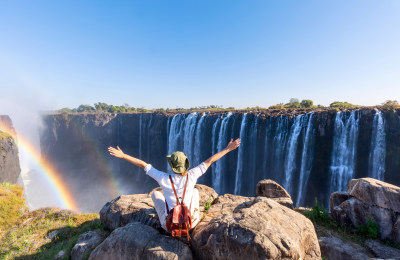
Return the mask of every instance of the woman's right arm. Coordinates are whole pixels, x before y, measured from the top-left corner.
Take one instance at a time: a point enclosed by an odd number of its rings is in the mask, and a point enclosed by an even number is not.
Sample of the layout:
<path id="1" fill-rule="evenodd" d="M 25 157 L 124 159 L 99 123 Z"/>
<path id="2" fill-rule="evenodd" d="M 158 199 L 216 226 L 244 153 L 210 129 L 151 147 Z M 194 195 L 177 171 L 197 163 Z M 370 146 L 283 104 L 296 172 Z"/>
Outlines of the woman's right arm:
<path id="1" fill-rule="evenodd" d="M 108 150 L 110 154 L 110 155 L 115 156 L 115 157 L 124 159 L 129 162 L 139 167 L 144 168 L 148 165 L 147 163 L 139 159 L 126 154 L 117 146 L 117 149 L 113 148 L 114 147 L 109 147 Z"/>

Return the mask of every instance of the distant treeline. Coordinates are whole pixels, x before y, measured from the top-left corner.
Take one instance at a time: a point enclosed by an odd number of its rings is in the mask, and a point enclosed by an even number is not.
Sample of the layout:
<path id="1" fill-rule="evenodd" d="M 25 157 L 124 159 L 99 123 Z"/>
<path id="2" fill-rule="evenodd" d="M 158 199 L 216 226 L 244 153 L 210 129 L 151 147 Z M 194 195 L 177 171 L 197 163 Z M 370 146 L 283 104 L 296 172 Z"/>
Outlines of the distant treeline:
<path id="1" fill-rule="evenodd" d="M 76 108 L 71 109 L 69 108 L 63 108 L 57 111 L 59 113 L 141 113 L 154 112 L 158 111 L 161 112 L 198 111 L 224 111 L 235 110 L 235 107 L 231 107 L 223 108 L 223 106 L 217 105 L 202 106 L 190 108 L 172 108 L 174 109 L 166 108 L 149 109 L 132 107 L 128 104 L 124 104 L 120 106 L 109 105 L 105 103 L 99 102 L 94 104 L 94 106 L 88 105 L 81 105 Z M 288 103 L 281 103 L 267 107 L 262 107 L 258 106 L 254 107 L 249 107 L 239 110 L 255 110 L 278 109 L 312 108 L 329 109 L 335 109 L 356 108 L 363 107 L 347 102 L 334 101 L 328 107 L 320 105 L 315 105 L 312 100 L 305 99 L 300 101 L 296 98 L 291 98 Z M 391 109 L 400 108 L 399 102 L 395 100 L 388 100 L 376 106 L 385 109 Z"/>

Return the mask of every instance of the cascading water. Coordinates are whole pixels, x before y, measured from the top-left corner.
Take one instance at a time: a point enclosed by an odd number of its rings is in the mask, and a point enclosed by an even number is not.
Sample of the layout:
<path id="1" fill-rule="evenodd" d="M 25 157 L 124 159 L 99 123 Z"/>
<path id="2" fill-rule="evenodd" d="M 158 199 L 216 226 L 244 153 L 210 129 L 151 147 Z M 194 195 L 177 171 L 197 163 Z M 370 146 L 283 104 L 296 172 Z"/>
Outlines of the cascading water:
<path id="1" fill-rule="evenodd" d="M 201 162 L 204 158 L 201 158 L 202 152 L 202 148 L 203 144 L 202 139 L 204 133 L 206 129 L 206 124 L 204 124 L 204 122 L 206 118 L 206 113 L 203 113 L 197 125 L 196 133 L 195 136 L 193 160 L 193 165 L 194 167 L 200 164 Z"/>
<path id="2" fill-rule="evenodd" d="M 226 146 L 228 141 L 227 138 L 227 128 L 229 120 L 232 114 L 230 111 L 224 118 L 221 123 L 220 131 L 219 131 L 217 147 L 217 152 L 222 151 L 222 149 Z M 224 158 L 222 159 L 217 161 L 216 164 L 216 168 L 215 173 L 213 176 L 213 182 L 214 188 L 218 194 L 221 192 L 222 180 L 222 175 L 224 171 L 223 171 L 225 167 L 225 162 Z"/>
<path id="3" fill-rule="evenodd" d="M 195 112 L 188 115 L 185 120 L 184 130 L 183 150 L 188 157 L 189 158 L 193 158 L 194 135 L 195 133 L 198 115 L 199 114 Z"/>
<path id="4" fill-rule="evenodd" d="M 382 111 L 376 110 L 373 121 L 372 133 L 369 160 L 368 176 L 380 180 L 384 180 L 385 167 L 386 149 L 386 140 L 384 118 L 383 120 Z"/>
<path id="5" fill-rule="evenodd" d="M 349 113 L 339 112 L 335 115 L 334 129 L 333 146 L 331 164 L 330 168 L 331 182 L 330 189 L 331 187 L 331 193 L 335 191 L 344 191 L 348 182 L 354 177 L 356 155 L 357 149 L 359 122 L 359 113 L 353 111 Z"/>
<path id="6" fill-rule="evenodd" d="M 217 149 L 218 138 L 217 133 L 219 133 L 219 129 L 221 125 L 221 119 L 219 115 L 213 125 L 212 130 L 212 148 L 211 146 L 212 154 L 214 154 L 218 152 Z M 212 178 L 214 181 L 217 177 L 216 176 L 217 173 L 216 168 L 215 166 L 211 168 L 212 172 Z"/>
<path id="7" fill-rule="evenodd" d="M 295 119 L 290 131 L 287 155 L 285 161 L 285 178 L 284 185 L 283 185 L 290 195 L 292 191 L 292 183 L 294 171 L 296 170 L 296 158 L 298 142 L 298 139 L 301 132 L 302 126 L 302 119 L 304 115 L 300 115 L 295 118 Z"/>
<path id="8" fill-rule="evenodd" d="M 311 172 L 314 155 L 314 149 L 315 133 L 313 127 L 313 121 L 312 123 L 314 113 L 310 113 L 307 117 L 308 122 L 306 132 L 303 139 L 303 146 L 302 153 L 301 166 L 299 180 L 299 184 L 296 205 L 298 206 L 304 204 L 304 198 L 303 194 L 306 189 L 309 178 Z"/>
<path id="9" fill-rule="evenodd" d="M 235 181 L 234 194 L 240 194 L 242 185 L 241 186 L 242 182 L 243 162 L 244 150 L 244 145 L 240 145 L 238 149 L 237 171 L 236 172 Z M 246 113 L 244 114 L 243 115 L 240 130 L 240 140 L 241 138 L 242 142 L 247 134 L 246 122 L 247 124 L 247 113 Z"/>

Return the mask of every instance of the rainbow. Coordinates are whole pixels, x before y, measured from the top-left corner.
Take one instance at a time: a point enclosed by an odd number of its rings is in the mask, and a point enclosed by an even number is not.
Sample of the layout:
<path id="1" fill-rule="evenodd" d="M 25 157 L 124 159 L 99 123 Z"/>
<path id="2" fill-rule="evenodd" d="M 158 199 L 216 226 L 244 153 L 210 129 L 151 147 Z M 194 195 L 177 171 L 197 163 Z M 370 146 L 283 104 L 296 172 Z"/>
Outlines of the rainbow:
<path id="1" fill-rule="evenodd" d="M 17 136 L 14 131 L 14 130 L 0 122 L 0 130 L 9 134 L 16 140 L 19 149 L 21 149 L 33 159 L 37 162 L 37 163 L 40 168 L 41 172 L 43 172 L 46 179 L 52 188 L 57 197 L 61 204 L 61 207 L 75 211 L 79 210 L 74 199 L 64 182 L 60 175 L 54 168 L 49 161 L 42 157 L 40 153 L 37 149 L 21 136 Z"/>

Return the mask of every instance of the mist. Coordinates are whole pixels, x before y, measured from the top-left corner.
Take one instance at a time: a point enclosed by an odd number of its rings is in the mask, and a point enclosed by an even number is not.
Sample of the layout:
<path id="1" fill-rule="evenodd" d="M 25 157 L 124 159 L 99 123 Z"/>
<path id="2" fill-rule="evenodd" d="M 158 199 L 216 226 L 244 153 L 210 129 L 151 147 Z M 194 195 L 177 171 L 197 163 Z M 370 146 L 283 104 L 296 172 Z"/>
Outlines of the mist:
<path id="1" fill-rule="evenodd" d="M 42 126 L 41 113 L 55 106 L 55 102 L 44 99 L 37 89 L 27 88 L 9 88 L 0 90 L 0 114 L 11 116 L 10 117 L 17 134 L 17 142 L 20 139 L 30 144 L 34 149 L 36 154 L 41 155 L 39 133 Z M 26 151 L 22 145 L 18 145 L 19 157 L 21 172 L 18 184 L 24 187 L 24 194 L 26 198 L 28 207 L 32 209 L 49 206 L 62 207 L 62 204 L 56 196 L 54 189 L 49 183 L 39 165 L 37 161 Z"/>

